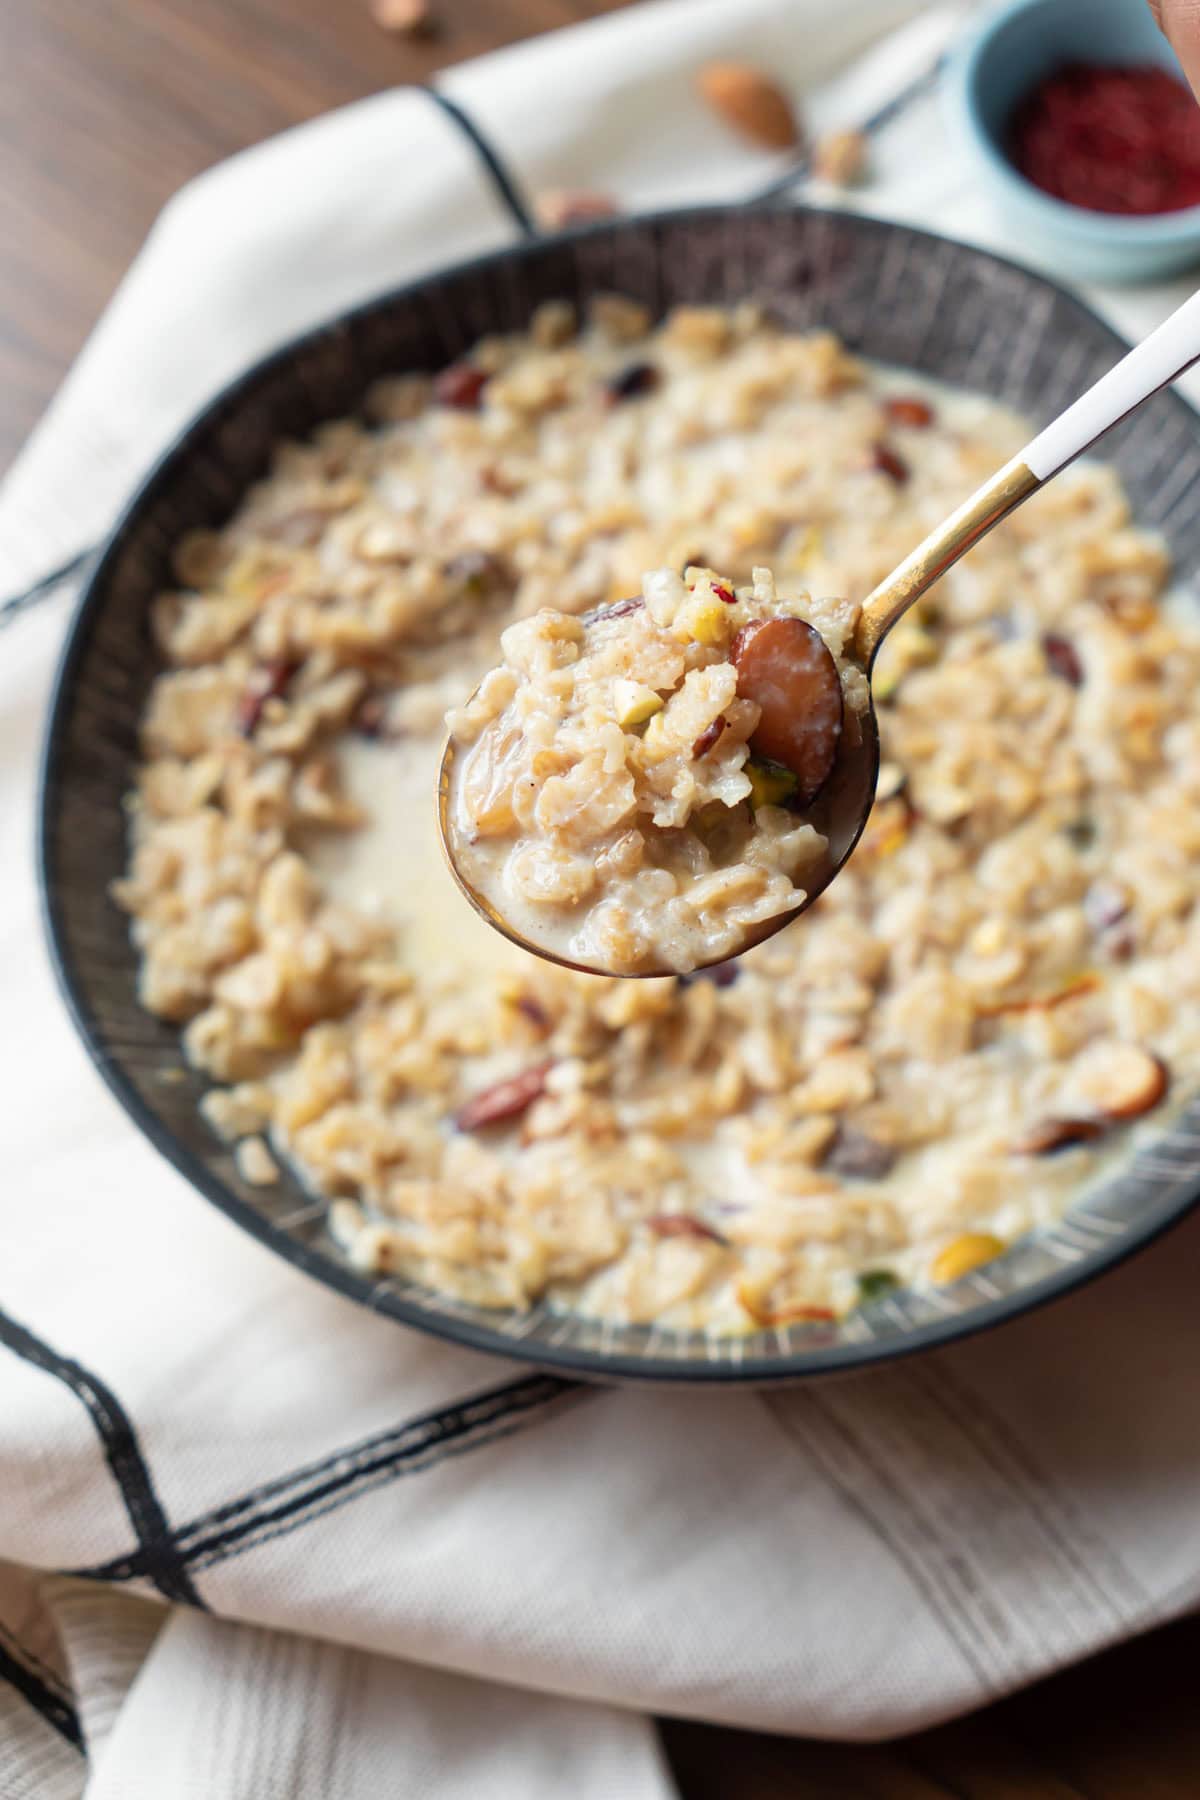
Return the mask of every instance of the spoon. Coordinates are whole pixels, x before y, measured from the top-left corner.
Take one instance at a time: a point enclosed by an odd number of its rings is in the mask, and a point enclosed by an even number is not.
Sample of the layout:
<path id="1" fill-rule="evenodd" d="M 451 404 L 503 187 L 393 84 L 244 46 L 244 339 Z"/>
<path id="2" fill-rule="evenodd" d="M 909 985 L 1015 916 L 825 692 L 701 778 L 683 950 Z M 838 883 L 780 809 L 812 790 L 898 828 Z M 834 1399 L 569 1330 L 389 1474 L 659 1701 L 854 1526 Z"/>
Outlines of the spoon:
<path id="1" fill-rule="evenodd" d="M 1197 292 L 937 526 L 865 599 L 846 659 L 858 665 L 869 681 L 877 654 L 889 631 L 944 573 L 988 533 L 1140 405 L 1200 361 L 1200 296 Z M 861 838 L 874 804 L 880 762 L 878 729 L 872 694 L 862 712 L 848 711 L 834 769 L 820 799 L 821 829 L 829 843 L 823 866 L 807 875 L 804 902 L 748 931 L 742 952 L 766 940 L 809 908 L 839 874 Z M 442 847 L 455 880 L 477 913 L 511 942 L 543 959 L 587 973 L 612 972 L 574 961 L 525 936 L 470 883 L 454 857 L 449 821 L 454 744 L 451 738 L 444 749 L 439 773 L 438 814 Z M 637 976 L 660 976 L 674 971 L 652 968 L 635 971 Z M 701 967 L 730 960 L 726 954 Z"/>

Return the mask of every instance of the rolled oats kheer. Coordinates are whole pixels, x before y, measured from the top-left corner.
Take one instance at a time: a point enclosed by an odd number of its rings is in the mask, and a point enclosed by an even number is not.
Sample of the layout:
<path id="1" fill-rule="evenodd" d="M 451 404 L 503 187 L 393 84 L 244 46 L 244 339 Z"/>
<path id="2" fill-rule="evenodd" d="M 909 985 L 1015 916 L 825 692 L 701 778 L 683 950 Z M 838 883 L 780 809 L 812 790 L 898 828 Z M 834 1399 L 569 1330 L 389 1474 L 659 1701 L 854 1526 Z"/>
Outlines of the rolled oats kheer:
<path id="1" fill-rule="evenodd" d="M 546 608 L 503 631 L 501 665 L 489 672 L 467 704 L 447 715 L 453 750 L 445 805 L 447 849 L 470 890 L 530 945 L 592 970 L 620 974 L 682 972 L 735 955 L 806 899 L 804 883 L 826 867 L 827 841 L 811 814 L 835 763 L 846 708 L 866 705 L 866 680 L 853 662 L 841 670 L 816 621 L 840 650 L 858 613 L 849 603 L 780 598 L 769 570 L 754 569 L 752 585 L 739 589 L 713 571 L 689 568 L 683 577 L 667 568 L 646 576 L 641 593 L 584 617 Z"/>
<path id="2" fill-rule="evenodd" d="M 444 717 L 497 661 L 501 632 L 547 608 L 577 616 L 637 593 L 645 569 L 773 570 L 779 593 L 865 595 L 942 516 L 1024 442 L 1023 424 L 995 404 L 859 364 L 828 334 L 793 335 L 748 310 L 680 309 L 655 328 L 631 302 L 607 300 L 579 328 L 565 305 L 542 309 L 527 336 L 489 340 L 435 379 L 404 374 L 371 394 L 368 414 L 288 444 L 225 528 L 185 538 L 153 622 L 165 663 L 149 694 L 120 903 L 130 912 L 145 1006 L 180 1025 L 189 1058 L 214 1081 L 204 1109 L 255 1181 L 288 1163 L 330 1204 L 330 1227 L 357 1263 L 493 1307 L 550 1306 L 724 1333 L 843 1312 L 891 1284 L 950 1280 L 1059 1213 L 1193 1083 L 1200 1056 L 1200 629 L 1163 601 L 1170 572 L 1162 543 L 1134 527 L 1116 474 L 1091 464 L 1067 473 L 987 538 L 888 639 L 874 677 L 884 760 L 878 805 L 852 861 L 802 920 L 728 967 L 636 982 L 571 973 L 519 952 L 473 915 L 440 860 L 434 794 Z"/>

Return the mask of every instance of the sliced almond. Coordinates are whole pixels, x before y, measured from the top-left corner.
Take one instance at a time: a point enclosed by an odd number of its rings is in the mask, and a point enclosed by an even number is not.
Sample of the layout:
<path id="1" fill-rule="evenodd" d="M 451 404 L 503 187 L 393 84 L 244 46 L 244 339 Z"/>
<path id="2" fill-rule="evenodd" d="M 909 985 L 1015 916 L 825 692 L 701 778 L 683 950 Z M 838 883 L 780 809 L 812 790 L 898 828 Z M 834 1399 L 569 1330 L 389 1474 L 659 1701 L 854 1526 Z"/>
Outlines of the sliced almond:
<path id="1" fill-rule="evenodd" d="M 985 1018 L 1050 1011 L 1062 1005 L 1093 992 L 1102 985 L 1100 975 L 1094 971 L 1083 971 L 1056 990 L 1037 996 L 1007 1000 L 978 1007 L 979 1016 Z"/>
<path id="2" fill-rule="evenodd" d="M 261 665 L 252 672 L 237 707 L 237 726 L 241 735 L 248 738 L 253 736 L 268 700 L 281 698 L 299 667 L 298 662 L 283 658 L 275 658 Z"/>
<path id="3" fill-rule="evenodd" d="M 545 1091 L 547 1075 L 554 1064 L 549 1060 L 498 1082 L 474 1095 L 459 1109 L 453 1121 L 459 1131 L 473 1131 L 500 1124 L 509 1123 L 524 1114 Z"/>
<path id="4" fill-rule="evenodd" d="M 909 465 L 886 443 L 880 441 L 873 444 L 865 460 L 865 465 L 868 469 L 883 474 L 896 486 L 904 486 L 910 478 Z"/>
<path id="5" fill-rule="evenodd" d="M 727 721 L 723 713 L 718 715 L 695 740 L 692 747 L 692 760 L 699 760 L 717 745 L 726 727 Z"/>
<path id="6" fill-rule="evenodd" d="M 663 1213 L 649 1217 L 646 1224 L 655 1236 L 661 1238 L 687 1237 L 709 1241 L 720 1246 L 726 1246 L 729 1242 L 720 1232 L 695 1215 L 682 1213 Z"/>
<path id="7" fill-rule="evenodd" d="M 1016 1155 L 1045 1156 L 1097 1139 L 1104 1135 L 1108 1125 L 1103 1120 L 1092 1118 L 1049 1117 L 1033 1125 L 1025 1135 L 1010 1146 L 1011 1153 Z"/>
<path id="8" fill-rule="evenodd" d="M 699 93 L 728 126 L 748 141 L 768 150 L 785 150 L 797 147 L 801 141 L 801 133 L 790 100 L 777 84 L 751 65 L 734 62 L 714 62 L 701 67 L 696 79 Z"/>
<path id="9" fill-rule="evenodd" d="M 836 1321 L 837 1314 L 831 1309 L 823 1306 L 794 1303 L 772 1306 L 764 1294 L 756 1291 L 743 1279 L 737 1283 L 735 1291 L 738 1302 L 757 1325 L 763 1328 L 801 1322 L 827 1323 Z"/>
<path id="10" fill-rule="evenodd" d="M 812 626 L 797 617 L 780 617 L 768 620 L 756 620 L 740 628 L 731 645 L 730 658 L 736 667 L 738 696 L 760 706 L 760 718 L 750 742 L 753 756 L 790 770 L 797 780 L 796 800 L 803 805 L 811 804 L 832 772 L 843 727 L 843 695 L 837 667 L 826 645 Z"/>
<path id="11" fill-rule="evenodd" d="M 1169 1070 L 1161 1059 L 1141 1046 L 1116 1040 L 1108 1040 L 1091 1045 L 1080 1057 L 1072 1086 L 1073 1094 L 1100 1117 L 1110 1121 L 1125 1121 L 1141 1116 L 1154 1108 L 1165 1096 L 1169 1083 Z"/>

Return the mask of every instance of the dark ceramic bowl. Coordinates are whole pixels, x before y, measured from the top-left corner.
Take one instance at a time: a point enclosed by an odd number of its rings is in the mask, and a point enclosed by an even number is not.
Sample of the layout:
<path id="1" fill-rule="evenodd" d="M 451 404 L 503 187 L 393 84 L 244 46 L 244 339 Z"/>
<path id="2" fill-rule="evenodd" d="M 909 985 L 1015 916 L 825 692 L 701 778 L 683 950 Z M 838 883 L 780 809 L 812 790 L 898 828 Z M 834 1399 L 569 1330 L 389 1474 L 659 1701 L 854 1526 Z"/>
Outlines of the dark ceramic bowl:
<path id="1" fill-rule="evenodd" d="M 677 302 L 765 301 L 792 327 L 830 326 L 862 354 L 989 394 L 1045 421 L 1114 362 L 1125 345 L 1077 299 L 1014 264 L 916 230 L 852 215 L 783 206 L 771 209 L 714 208 L 610 223 L 492 255 L 384 296 L 268 358 L 219 396 L 181 436 L 130 503 L 83 594 L 58 675 L 44 754 L 40 850 L 47 924 L 65 996 L 97 1066 L 137 1124 L 207 1198 L 292 1263 L 380 1313 L 479 1348 L 596 1378 L 766 1382 L 864 1366 L 1006 1320 L 1106 1269 L 1183 1214 L 1200 1192 L 1197 1114 L 1175 1125 L 1120 1178 L 1083 1197 L 1059 1226 L 1030 1236 L 987 1267 L 936 1293 L 889 1296 L 836 1325 L 794 1324 L 735 1340 L 593 1323 L 548 1312 L 502 1315 L 461 1304 L 401 1279 L 375 1279 L 351 1268 L 325 1230 L 322 1207 L 288 1176 L 269 1190 L 247 1186 L 196 1110 L 205 1083 L 183 1061 L 178 1033 L 139 1008 L 126 918 L 105 897 L 125 858 L 124 795 L 136 760 L 137 724 L 156 665 L 146 622 L 151 597 L 168 578 L 169 547 L 188 527 L 220 525 L 266 467 L 274 441 L 355 411 L 371 381 L 387 371 L 439 368 L 487 332 L 522 327 L 539 301 L 619 289 L 662 311 Z M 1184 584 L 1200 575 L 1200 418 L 1177 396 L 1158 396 L 1106 442 L 1142 522 L 1165 532 Z"/>

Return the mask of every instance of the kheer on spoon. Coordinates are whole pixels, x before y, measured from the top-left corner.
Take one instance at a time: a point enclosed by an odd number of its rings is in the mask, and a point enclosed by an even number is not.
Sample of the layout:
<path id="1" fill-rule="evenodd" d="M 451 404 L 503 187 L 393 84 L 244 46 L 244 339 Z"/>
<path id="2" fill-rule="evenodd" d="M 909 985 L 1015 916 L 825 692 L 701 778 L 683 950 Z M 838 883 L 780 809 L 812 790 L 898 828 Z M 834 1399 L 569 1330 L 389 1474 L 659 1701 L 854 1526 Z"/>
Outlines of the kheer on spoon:
<path id="1" fill-rule="evenodd" d="M 647 574 L 642 594 L 580 618 L 546 608 L 508 628 L 502 638 L 503 661 L 449 719 L 451 737 L 441 794 L 444 839 L 460 884 L 493 924 L 544 956 L 582 969 L 632 975 L 686 972 L 736 955 L 802 906 L 826 876 L 830 857 L 823 802 L 844 736 L 856 744 L 867 691 L 860 670 L 842 659 L 858 610 L 845 602 L 781 596 L 764 568 L 743 588 L 708 568 Z"/>

